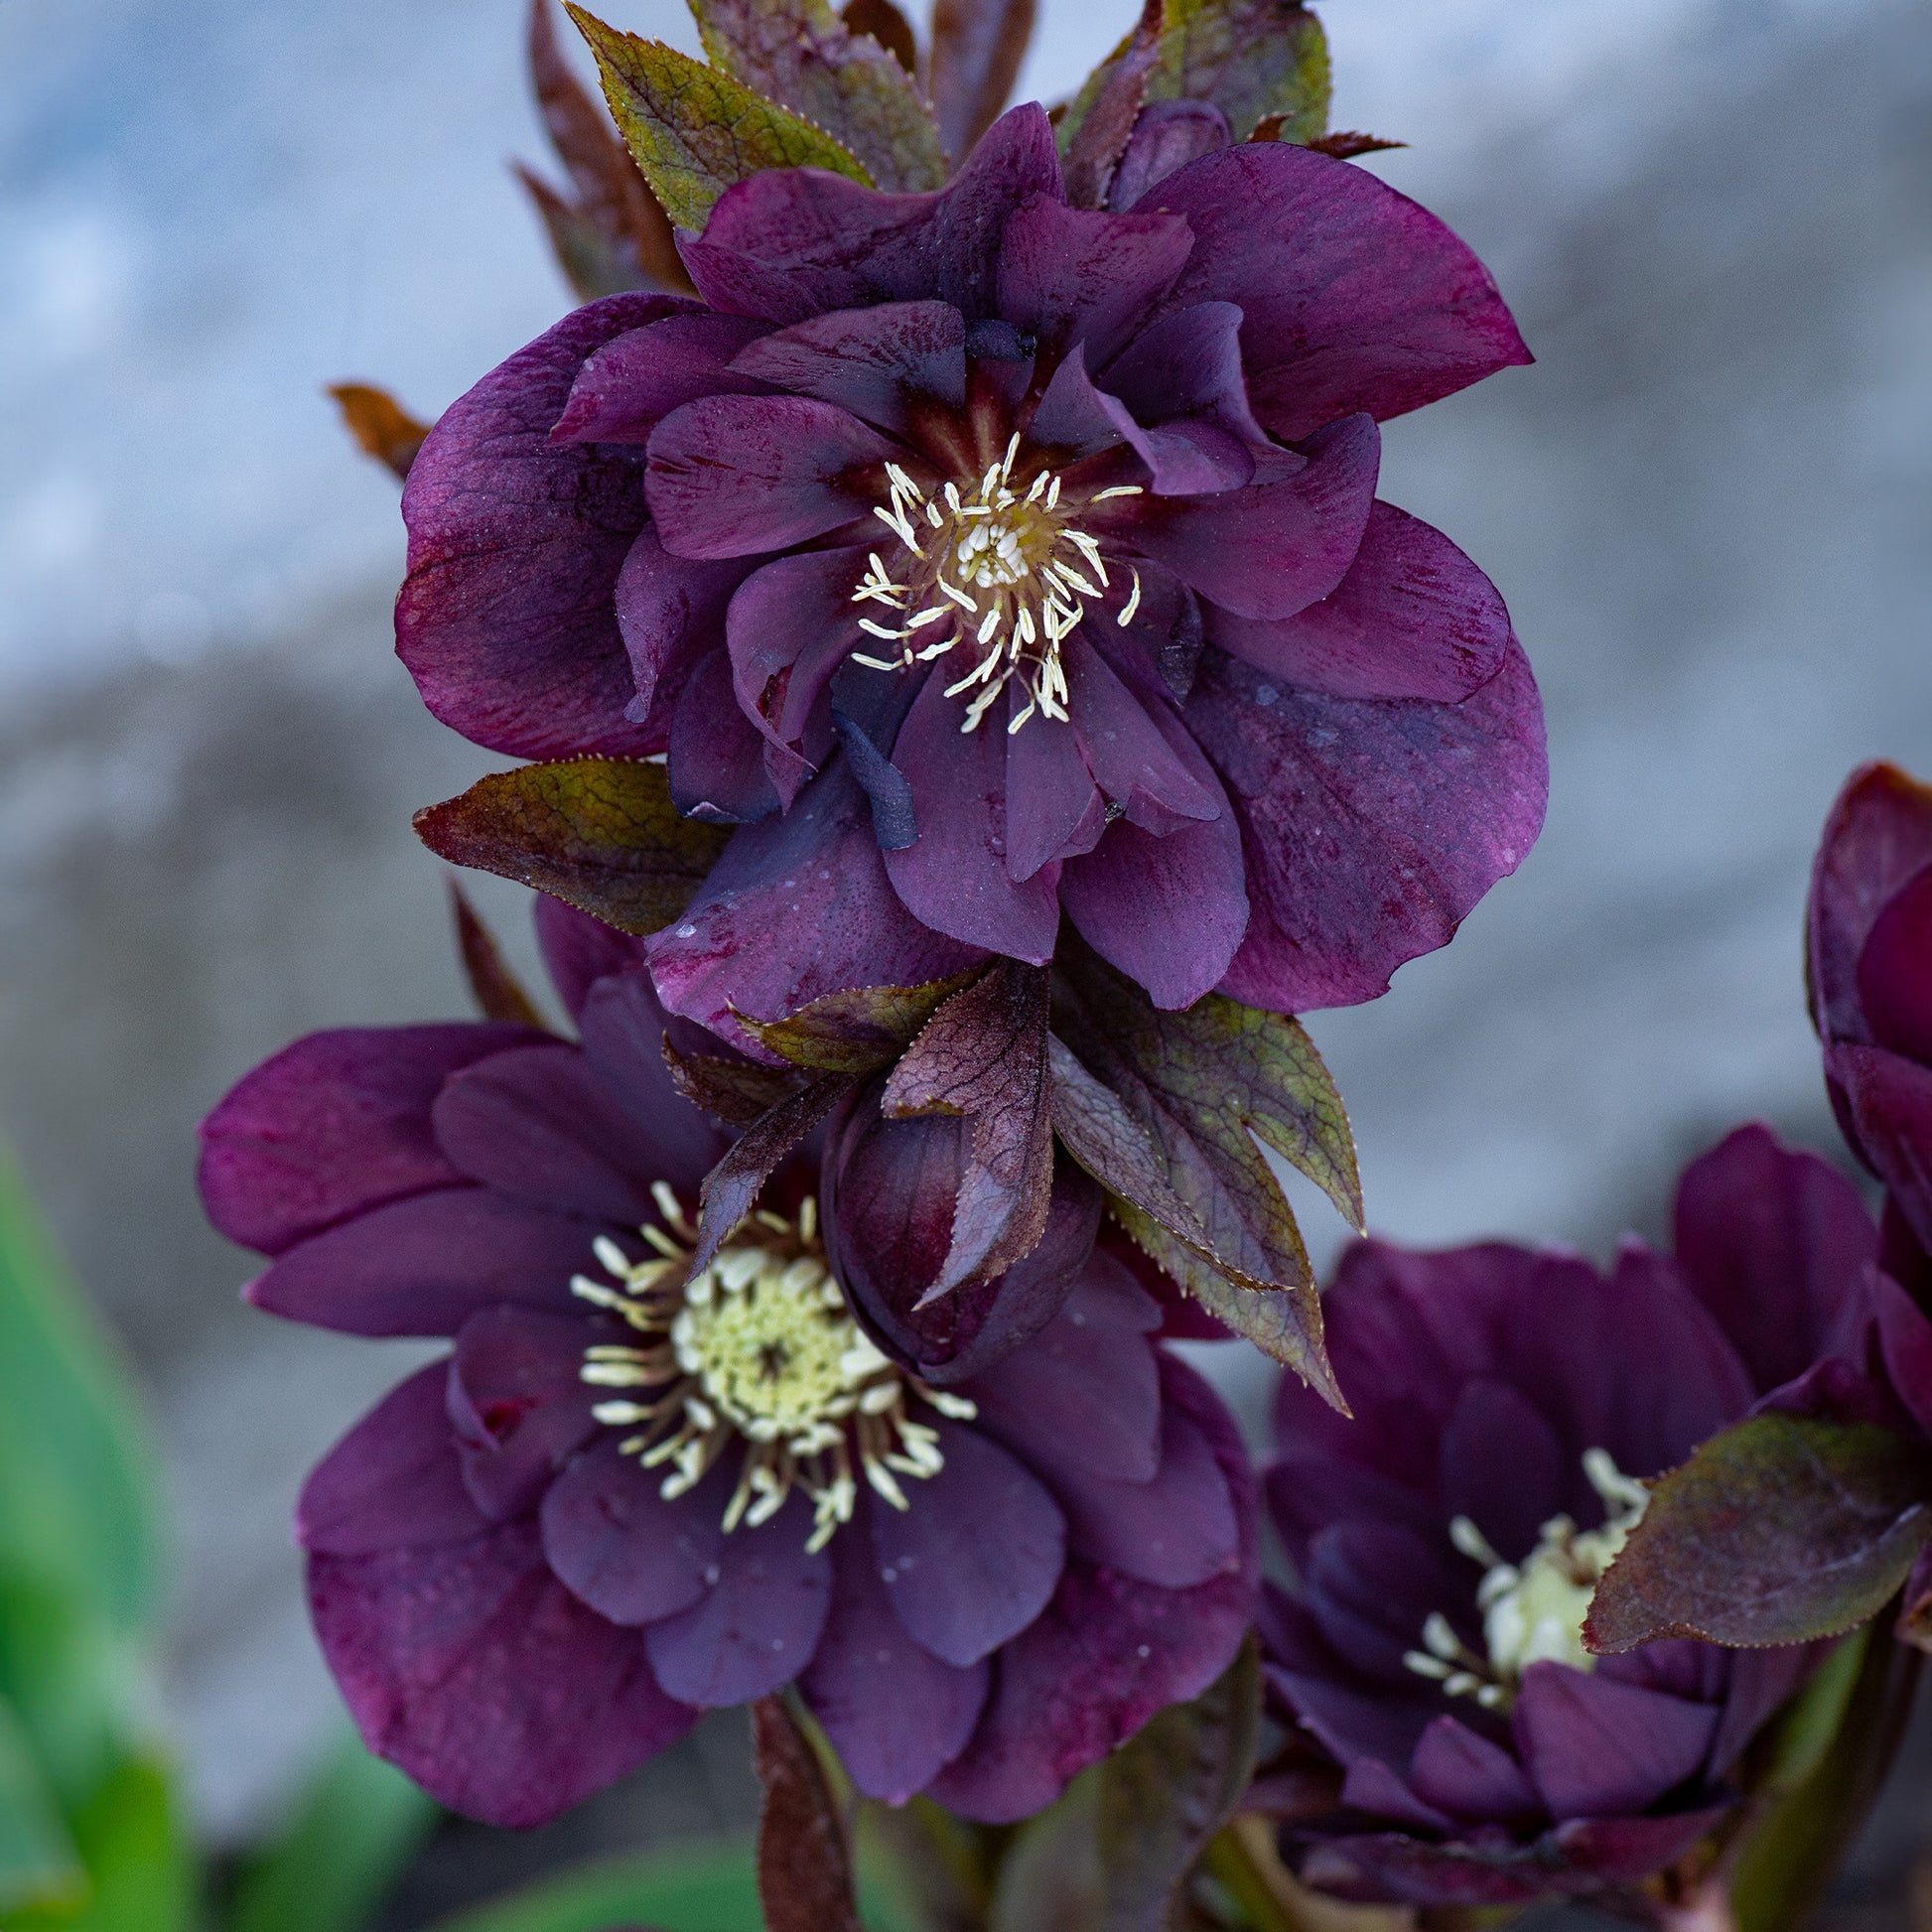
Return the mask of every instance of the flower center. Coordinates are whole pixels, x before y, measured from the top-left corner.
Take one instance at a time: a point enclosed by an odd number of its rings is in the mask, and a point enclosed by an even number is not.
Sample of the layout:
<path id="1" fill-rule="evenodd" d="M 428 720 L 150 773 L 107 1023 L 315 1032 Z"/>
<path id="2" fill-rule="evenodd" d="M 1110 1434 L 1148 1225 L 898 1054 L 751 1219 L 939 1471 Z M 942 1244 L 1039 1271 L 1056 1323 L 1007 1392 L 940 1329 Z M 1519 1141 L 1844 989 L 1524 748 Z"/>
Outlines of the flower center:
<path id="1" fill-rule="evenodd" d="M 1649 1494 L 1643 1484 L 1622 1474 L 1606 1451 L 1592 1448 L 1582 1458 L 1586 1474 L 1606 1507 L 1602 1527 L 1583 1533 L 1567 1514 L 1543 1523 L 1536 1548 L 1519 1564 L 1504 1563 L 1471 1520 L 1458 1515 L 1449 1525 L 1456 1550 L 1486 1568 L 1475 1598 L 1483 1617 L 1486 1658 L 1465 1647 L 1445 1615 L 1432 1612 L 1423 1629 L 1424 1650 L 1405 1653 L 1404 1663 L 1413 1671 L 1441 1682 L 1449 1696 L 1469 1695 L 1486 1709 L 1508 1709 L 1524 1671 L 1536 1662 L 1555 1661 L 1587 1672 L 1597 1660 L 1583 1644 L 1584 1623 L 1595 1587 L 1644 1513 Z"/>
<path id="2" fill-rule="evenodd" d="M 597 1403 L 592 1415 L 606 1426 L 641 1429 L 619 1445 L 647 1468 L 669 1465 L 659 1493 L 671 1500 L 693 1488 L 735 1444 L 743 1449 L 742 1474 L 724 1510 L 724 1527 L 757 1526 L 777 1515 L 795 1485 L 810 1498 L 815 1512 L 807 1549 L 819 1550 L 855 1512 L 858 1470 L 889 1505 L 904 1511 L 909 1505 L 897 1476 L 928 1478 L 943 1466 L 938 1430 L 908 1412 L 915 1398 L 945 1419 L 966 1420 L 977 1414 L 972 1402 L 932 1389 L 896 1367 L 857 1325 L 818 1241 L 815 1200 L 805 1199 L 794 1221 L 761 1210 L 747 1218 L 707 1268 L 692 1276 L 688 1270 L 697 1233 L 671 1189 L 659 1182 L 652 1191 L 667 1229 L 641 1228 L 656 1257 L 633 1263 L 615 1242 L 600 1236 L 594 1250 L 611 1283 L 575 1276 L 572 1292 L 640 1330 L 640 1345 L 596 1344 L 587 1349 L 580 1378 L 591 1385 L 638 1392 Z"/>
<path id="3" fill-rule="evenodd" d="M 1022 440 L 1016 432 L 1005 453 L 965 493 L 955 481 L 931 496 L 897 464 L 887 465 L 891 501 L 873 510 L 902 546 L 891 572 L 876 551 L 853 602 L 885 605 L 900 622 L 862 617 L 860 627 L 898 648 L 893 658 L 854 652 L 855 661 L 886 672 L 933 661 L 959 648 L 973 661 L 963 675 L 945 688 L 947 697 L 971 693 L 960 729 L 973 731 L 1012 681 L 1018 677 L 1027 702 L 1008 722 L 1011 735 L 1035 715 L 1065 722 L 1068 689 L 1060 659 L 1061 641 L 1085 617 L 1085 599 L 1099 598 L 1109 587 L 1108 567 L 1094 538 L 1074 525 L 1060 506 L 1062 479 L 1043 467 L 1029 480 L 1013 475 Z M 1116 621 L 1130 623 L 1140 601 L 1139 574 L 1129 565 L 1130 593 Z M 1143 493 L 1140 485 L 1119 485 L 1097 492 L 1090 500 Z"/>

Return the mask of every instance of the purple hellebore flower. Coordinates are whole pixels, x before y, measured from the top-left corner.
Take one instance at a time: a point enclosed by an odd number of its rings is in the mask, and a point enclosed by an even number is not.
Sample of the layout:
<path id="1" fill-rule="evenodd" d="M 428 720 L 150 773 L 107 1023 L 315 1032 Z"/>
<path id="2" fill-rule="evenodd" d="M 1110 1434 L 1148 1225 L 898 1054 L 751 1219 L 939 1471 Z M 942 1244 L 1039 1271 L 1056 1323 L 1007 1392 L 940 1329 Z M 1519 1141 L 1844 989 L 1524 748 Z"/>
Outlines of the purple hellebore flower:
<path id="1" fill-rule="evenodd" d="M 1117 1262 L 1096 1253 L 1029 1347 L 940 1390 L 893 1362 L 856 1322 L 831 1267 L 803 1162 L 783 1173 L 708 1269 L 686 1282 L 694 1193 L 726 1138 L 673 1090 L 659 1047 L 664 1019 L 631 942 L 546 901 L 539 932 L 582 1043 L 516 1025 L 466 1024 L 319 1033 L 243 1078 L 205 1123 L 200 1184 L 216 1227 L 273 1258 L 247 1296 L 269 1311 L 352 1333 L 451 1336 L 454 1351 L 393 1390 L 316 1467 L 297 1513 L 319 1641 L 365 1739 L 450 1806 L 500 1825 L 540 1823 L 669 1744 L 699 1714 L 795 1684 L 863 1791 L 896 1802 L 923 1790 L 973 1818 L 1027 1816 L 1159 1709 L 1201 1691 L 1230 1661 L 1250 1620 L 1255 1583 L 1252 1481 L 1231 1421 L 1200 1380 L 1153 1343 L 1160 1312 Z"/>
<path id="2" fill-rule="evenodd" d="M 1098 951 L 1173 1009 L 1215 987 L 1249 1004 L 1296 1011 L 1374 998 L 1401 962 L 1438 945 L 1535 838 L 1547 786 L 1539 700 L 1496 590 L 1445 536 L 1375 497 L 1378 424 L 1528 357 L 1487 272 L 1437 219 L 1360 169 L 1285 143 L 1221 147 L 1162 176 L 1154 153 L 1124 157 L 1119 178 L 1145 184 L 1131 209 L 1069 207 L 1045 114 L 1031 105 L 1006 114 L 942 192 L 887 195 L 812 169 L 763 172 L 730 189 L 683 253 L 702 301 L 624 295 L 583 308 L 489 375 L 446 414 L 412 470 L 404 505 L 412 542 L 397 646 L 435 715 L 489 748 L 525 757 L 665 754 L 679 809 L 744 826 L 686 916 L 654 939 L 652 967 L 669 1006 L 729 1035 L 731 1009 L 771 1018 L 830 986 L 936 978 L 989 951 L 1043 964 L 1065 914 Z"/>
<path id="3" fill-rule="evenodd" d="M 1495 1244 L 1418 1255 L 1373 1240 L 1351 1248 L 1325 1301 L 1331 1358 L 1358 1411 L 1350 1424 L 1289 1381 L 1278 1395 L 1279 1449 L 1264 1490 L 1300 1578 L 1295 1595 L 1269 1588 L 1262 1617 L 1271 1684 L 1285 1711 L 1342 1771 L 1336 1808 L 1287 1824 L 1286 1845 L 1307 1878 L 1343 1896 L 1427 1903 L 1504 1903 L 1627 1887 L 1682 1856 L 1737 1799 L 1724 1781 L 1747 1741 L 1807 1670 L 1806 1648 L 1736 1650 L 1673 1639 L 1602 1659 L 1584 1650 L 1581 1630 L 1594 1586 L 1648 1499 L 1641 1482 L 1681 1462 L 1697 1445 L 1811 1372 L 1822 1358 L 1856 1351 L 1870 1315 L 1877 1233 L 1853 1187 L 1824 1163 L 1748 1126 L 1689 1167 L 1679 1186 L 1674 1259 L 1627 1242 L 1608 1278 L 1573 1255 Z"/>

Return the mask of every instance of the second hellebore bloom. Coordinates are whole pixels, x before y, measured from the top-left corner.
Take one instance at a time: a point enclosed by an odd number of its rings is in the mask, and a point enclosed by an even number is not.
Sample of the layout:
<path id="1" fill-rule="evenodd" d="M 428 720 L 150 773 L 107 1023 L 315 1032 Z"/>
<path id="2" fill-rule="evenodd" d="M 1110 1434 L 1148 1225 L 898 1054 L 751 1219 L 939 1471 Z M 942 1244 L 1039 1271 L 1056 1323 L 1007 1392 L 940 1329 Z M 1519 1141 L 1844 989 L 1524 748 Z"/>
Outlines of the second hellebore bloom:
<path id="1" fill-rule="evenodd" d="M 1644 1509 L 1649 1479 L 1863 1333 L 1877 1233 L 1852 1187 L 1823 1163 L 1746 1127 L 1686 1171 L 1678 1198 L 1675 1260 L 1629 1243 L 1609 1280 L 1576 1257 L 1499 1245 L 1415 1255 L 1373 1241 L 1352 1249 L 1326 1302 L 1329 1348 L 1359 1417 L 1344 1422 L 1290 1381 L 1279 1394 L 1280 1450 L 1266 1492 L 1302 1580 L 1296 1596 L 1273 1592 L 1263 1619 L 1273 1685 L 1285 1709 L 1336 1766 L 1332 1809 L 1300 1805 L 1285 1831 L 1306 1876 L 1345 1896 L 1433 1903 L 1503 1903 L 1630 1885 L 1683 1855 L 1737 1799 L 1725 1778 L 1758 1726 L 1803 1677 L 1805 1648 L 1731 1649 L 1677 1639 L 1598 1659 L 1584 1649 L 1583 1624 L 1595 1585 Z"/>
<path id="2" fill-rule="evenodd" d="M 201 1186 L 216 1226 L 274 1259 L 248 1293 L 265 1310 L 349 1333 L 451 1336 L 453 1353 L 405 1381 L 350 1432 L 310 1476 L 298 1515 L 320 1642 L 367 1742 L 453 1807 L 504 1825 L 540 1822 L 675 1740 L 703 1708 L 739 1704 L 795 1683 L 862 1791 L 897 1801 L 923 1790 L 978 1819 L 1021 1818 L 1165 1705 L 1196 1694 L 1227 1665 L 1249 1621 L 1255 1581 L 1250 1476 L 1233 1427 L 1205 1384 L 1154 1344 L 1161 1312 L 1115 1260 L 1094 1254 L 1058 1312 L 1023 1349 L 940 1390 L 887 1357 L 858 1322 L 829 1264 L 807 1169 L 795 1162 L 704 1270 L 689 1270 L 695 1190 L 726 1138 L 672 1090 L 660 1048 L 662 1017 L 641 966 L 616 971 L 627 942 L 552 904 L 540 926 L 582 1044 L 528 1027 L 471 1024 L 331 1033 L 301 1040 L 242 1080 L 207 1121 Z"/>
<path id="3" fill-rule="evenodd" d="M 1373 998 L 1400 962 L 1438 945 L 1535 838 L 1546 784 L 1538 696 L 1494 587 L 1445 536 L 1376 498 L 1378 424 L 1527 357 L 1481 264 L 1432 216 L 1354 166 L 1276 141 L 1222 148 L 1145 186 L 1124 210 L 1069 207 L 1045 114 L 1023 106 L 1000 120 L 943 192 L 890 196 L 814 170 L 771 170 L 730 188 L 684 255 L 703 302 L 637 296 L 593 303 L 496 370 L 444 416 L 408 480 L 411 573 L 398 610 L 399 647 L 436 715 L 490 748 L 526 757 L 665 752 L 679 808 L 744 827 L 687 915 L 653 944 L 656 980 L 673 1009 L 730 1032 L 729 1009 L 774 1018 L 827 984 L 900 983 L 990 951 L 1043 964 L 1065 913 L 1095 949 L 1173 1008 L 1213 989 L 1284 1012 Z"/>

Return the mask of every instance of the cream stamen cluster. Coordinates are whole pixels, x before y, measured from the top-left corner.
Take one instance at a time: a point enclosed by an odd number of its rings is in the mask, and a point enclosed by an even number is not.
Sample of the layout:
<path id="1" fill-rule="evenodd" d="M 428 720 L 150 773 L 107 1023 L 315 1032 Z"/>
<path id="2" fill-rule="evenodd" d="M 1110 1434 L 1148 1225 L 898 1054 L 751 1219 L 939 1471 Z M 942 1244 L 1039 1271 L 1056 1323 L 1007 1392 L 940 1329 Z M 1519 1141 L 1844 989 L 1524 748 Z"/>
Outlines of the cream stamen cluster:
<path id="1" fill-rule="evenodd" d="M 1060 508 L 1062 478 L 1042 467 L 1023 489 L 1013 475 L 1022 440 L 1016 432 L 1001 460 L 991 465 L 968 495 L 952 481 L 931 496 L 897 463 L 885 466 L 892 497 L 873 511 L 903 546 L 897 579 L 875 551 L 853 602 L 883 605 L 903 619 L 897 624 L 862 616 L 860 628 L 899 648 L 894 658 L 854 652 L 855 661 L 888 672 L 933 661 L 962 645 L 979 653 L 971 668 L 945 689 L 947 697 L 973 692 L 960 729 L 974 731 L 1013 678 L 1020 677 L 1028 701 L 1007 726 L 1012 734 L 1035 714 L 1065 723 L 1068 689 L 1060 657 L 1061 640 L 1085 618 L 1085 600 L 1098 598 L 1110 587 L 1108 568 L 1094 538 L 1068 521 Z M 1123 627 L 1133 620 L 1142 594 L 1138 573 L 1128 566 L 1132 588 L 1116 621 Z M 1098 491 L 1089 501 L 1142 493 L 1141 485 L 1118 485 Z"/>
<path id="2" fill-rule="evenodd" d="M 1475 1600 L 1483 1616 L 1486 1658 L 1464 1646 L 1447 1617 L 1433 1612 L 1423 1627 L 1424 1650 L 1404 1653 L 1408 1669 L 1441 1682 L 1449 1696 L 1468 1695 L 1487 1710 L 1508 1709 L 1524 1671 L 1534 1662 L 1555 1661 L 1588 1672 L 1597 1661 L 1583 1643 L 1583 1627 L 1595 1587 L 1644 1513 L 1649 1494 L 1643 1484 L 1622 1474 L 1606 1451 L 1592 1447 L 1582 1457 L 1586 1475 L 1606 1506 L 1605 1522 L 1596 1530 L 1582 1533 L 1569 1515 L 1558 1515 L 1542 1525 L 1537 1546 L 1519 1566 L 1503 1561 L 1469 1517 L 1457 1516 L 1449 1524 L 1451 1541 L 1464 1556 L 1486 1567 Z"/>
<path id="3" fill-rule="evenodd" d="M 795 1485 L 809 1497 L 815 1513 L 807 1547 L 816 1552 L 854 1514 L 858 1471 L 885 1502 L 900 1511 L 910 1506 L 897 1477 L 927 1478 L 944 1466 L 937 1430 L 908 1412 L 915 1397 L 944 1419 L 969 1420 L 977 1413 L 972 1402 L 928 1387 L 896 1367 L 858 1327 L 818 1241 L 815 1201 L 807 1197 L 794 1221 L 760 1209 L 748 1218 L 707 1268 L 689 1275 L 696 1230 L 671 1189 L 660 1182 L 652 1189 L 664 1226 L 640 1229 L 655 1257 L 633 1263 L 614 1241 L 600 1237 L 594 1252 L 616 1286 L 579 1275 L 572 1293 L 641 1331 L 639 1345 L 600 1344 L 588 1348 L 580 1377 L 591 1385 L 641 1392 L 597 1403 L 594 1417 L 605 1425 L 639 1430 L 619 1445 L 647 1468 L 668 1467 L 659 1492 L 670 1500 L 691 1490 L 736 1443 L 744 1449 L 741 1475 L 724 1512 L 724 1529 L 760 1525 L 778 1513 Z"/>

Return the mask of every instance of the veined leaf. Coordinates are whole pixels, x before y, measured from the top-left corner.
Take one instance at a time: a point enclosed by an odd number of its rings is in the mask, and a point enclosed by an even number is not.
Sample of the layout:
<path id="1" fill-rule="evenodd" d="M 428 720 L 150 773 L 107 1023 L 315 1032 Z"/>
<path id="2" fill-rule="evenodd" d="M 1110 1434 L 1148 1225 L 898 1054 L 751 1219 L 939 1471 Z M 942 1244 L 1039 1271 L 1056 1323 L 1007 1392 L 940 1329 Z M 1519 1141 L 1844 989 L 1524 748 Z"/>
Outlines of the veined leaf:
<path id="1" fill-rule="evenodd" d="M 827 994 L 779 1020 L 764 1023 L 735 1012 L 734 1016 L 760 1043 L 800 1067 L 865 1074 L 888 1066 L 909 1045 L 942 1003 L 971 983 L 979 968 L 946 979 L 913 987 L 867 987 Z"/>
<path id="2" fill-rule="evenodd" d="M 659 204 L 675 225 L 701 231 L 718 197 L 728 188 L 765 169 L 816 166 L 870 185 L 870 177 L 860 161 L 828 133 L 724 73 L 668 47 L 615 30 L 578 7 L 566 8 L 597 57 L 606 96 L 623 139 Z"/>

